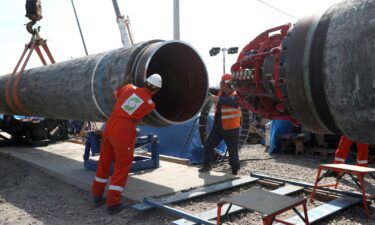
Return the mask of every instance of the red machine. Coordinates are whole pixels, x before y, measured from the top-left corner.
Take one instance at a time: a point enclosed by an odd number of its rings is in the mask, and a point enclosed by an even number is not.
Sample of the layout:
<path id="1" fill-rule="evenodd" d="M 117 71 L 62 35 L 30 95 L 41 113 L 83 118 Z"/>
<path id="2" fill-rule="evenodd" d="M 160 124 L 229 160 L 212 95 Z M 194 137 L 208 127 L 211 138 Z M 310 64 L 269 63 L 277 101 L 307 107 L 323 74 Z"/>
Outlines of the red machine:
<path id="1" fill-rule="evenodd" d="M 298 20 L 293 26 L 286 24 L 265 31 L 248 44 L 239 55 L 236 63 L 231 67 L 234 88 L 240 96 L 240 104 L 250 111 L 269 119 L 276 120 L 289 120 L 296 124 L 300 124 L 309 131 L 319 134 L 334 134 L 343 135 L 356 142 L 371 144 L 375 144 L 375 132 L 369 132 L 375 129 L 375 121 L 374 117 L 375 101 L 374 76 L 375 66 L 373 52 L 375 29 L 365 23 L 374 17 L 375 0 L 371 0 L 371 4 L 361 8 L 361 1 L 343 1 L 331 7 L 322 13 L 312 14 Z M 358 7 L 362 9 L 357 12 Z"/>
<path id="2" fill-rule="evenodd" d="M 233 85 L 240 97 L 240 103 L 250 111 L 254 112 L 267 118 L 278 120 L 294 120 L 290 115 L 290 108 L 287 102 L 285 79 L 285 53 L 283 51 L 287 34 L 292 24 L 286 24 L 265 31 L 248 44 L 244 48 L 239 55 L 237 61 L 231 68 L 233 76 Z"/>

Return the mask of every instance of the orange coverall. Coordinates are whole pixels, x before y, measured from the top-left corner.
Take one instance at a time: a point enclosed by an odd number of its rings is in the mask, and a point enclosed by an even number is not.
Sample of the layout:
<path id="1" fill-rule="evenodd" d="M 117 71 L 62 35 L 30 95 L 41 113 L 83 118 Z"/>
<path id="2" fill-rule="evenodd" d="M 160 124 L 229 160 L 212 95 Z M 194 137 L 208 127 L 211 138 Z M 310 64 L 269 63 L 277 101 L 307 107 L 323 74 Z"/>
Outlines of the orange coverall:
<path id="1" fill-rule="evenodd" d="M 116 98 L 117 100 L 112 113 L 107 121 L 102 138 L 99 163 L 95 178 L 93 182 L 92 191 L 94 197 L 101 197 L 103 194 L 110 175 L 111 164 L 114 160 L 114 170 L 110 179 L 106 202 L 106 206 L 113 206 L 121 203 L 121 195 L 127 180 L 129 171 L 132 164 L 136 135 L 136 125 L 143 117 L 151 112 L 155 107 L 155 105 L 151 98 L 152 96 L 151 92 L 146 88 L 138 88 L 133 85 L 129 84 L 128 85 L 121 87 L 116 90 Z"/>
<path id="2" fill-rule="evenodd" d="M 334 164 L 335 163 L 345 163 L 345 161 L 349 152 L 351 146 L 353 142 L 346 137 L 345 136 L 341 136 L 339 146 L 335 154 Z M 369 145 L 367 144 L 363 144 L 357 143 L 357 165 L 359 166 L 363 166 L 367 167 L 368 165 L 368 151 Z"/>

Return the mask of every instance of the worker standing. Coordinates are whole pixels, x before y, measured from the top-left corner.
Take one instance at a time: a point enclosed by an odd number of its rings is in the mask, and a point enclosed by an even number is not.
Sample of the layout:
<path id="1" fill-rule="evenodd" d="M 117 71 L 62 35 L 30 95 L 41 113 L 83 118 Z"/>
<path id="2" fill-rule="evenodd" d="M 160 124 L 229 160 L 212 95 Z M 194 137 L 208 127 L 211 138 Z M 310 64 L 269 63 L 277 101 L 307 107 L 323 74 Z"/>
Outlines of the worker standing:
<path id="1" fill-rule="evenodd" d="M 157 74 L 153 74 L 146 79 L 146 83 L 144 88 L 139 88 L 131 84 L 121 85 L 117 89 L 115 94 L 116 98 L 116 102 L 113 111 L 108 120 L 103 133 L 98 166 L 95 178 L 93 182 L 92 191 L 95 205 L 99 206 L 103 204 L 104 200 L 103 196 L 106 184 L 109 181 L 109 186 L 107 194 L 106 204 L 108 214 L 114 214 L 119 212 L 125 208 L 121 201 L 121 195 L 127 180 L 129 171 L 132 164 L 136 134 L 136 126 L 140 120 L 154 109 L 155 105 L 151 98 L 162 86 L 162 81 L 161 76 Z M 109 179 L 111 167 L 112 162 L 114 162 L 113 169 L 113 173 L 110 179 Z"/>
<path id="2" fill-rule="evenodd" d="M 334 164 L 342 163 L 345 163 L 348 154 L 351 146 L 353 142 L 350 140 L 345 136 L 341 136 L 340 142 L 337 150 L 335 154 Z M 367 167 L 368 165 L 368 150 L 369 146 L 370 145 L 366 144 L 357 143 L 357 165 Z"/>
<path id="3" fill-rule="evenodd" d="M 229 74 L 224 74 L 221 79 L 218 96 L 210 95 L 208 99 L 216 103 L 216 108 L 214 122 L 212 129 L 204 144 L 203 153 L 204 154 L 203 161 L 203 166 L 199 170 L 199 172 L 208 172 L 211 168 L 211 163 L 214 158 L 214 149 L 223 139 L 227 147 L 229 154 L 229 163 L 232 170 L 232 174 L 237 175 L 238 170 L 240 169 L 240 165 L 238 153 L 239 129 L 240 125 L 241 115 L 239 104 L 235 99 L 237 94 L 230 86 L 232 76 Z"/>

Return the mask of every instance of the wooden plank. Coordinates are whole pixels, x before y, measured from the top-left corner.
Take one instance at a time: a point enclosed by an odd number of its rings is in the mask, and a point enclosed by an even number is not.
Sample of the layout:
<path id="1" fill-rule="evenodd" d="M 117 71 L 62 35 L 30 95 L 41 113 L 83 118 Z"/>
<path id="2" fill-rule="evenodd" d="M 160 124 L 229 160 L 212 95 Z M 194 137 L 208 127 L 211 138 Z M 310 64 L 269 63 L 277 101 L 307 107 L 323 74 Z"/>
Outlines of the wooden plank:
<path id="1" fill-rule="evenodd" d="M 324 156 L 331 156 L 335 155 L 336 149 L 321 148 L 317 147 L 312 147 L 314 148 L 306 148 L 308 152 L 309 151 L 312 154 L 320 154 Z"/>
<path id="2" fill-rule="evenodd" d="M 181 193 L 177 193 L 177 194 L 171 196 L 167 196 L 156 200 L 155 199 L 149 198 L 150 199 L 156 201 L 161 204 L 167 204 L 174 203 L 202 196 L 220 191 L 240 186 L 256 182 L 258 178 L 249 177 L 245 177 L 245 178 L 238 179 L 221 183 L 204 187 L 197 189 Z M 132 208 L 142 211 L 152 209 L 153 207 L 146 203 L 140 203 L 138 204 L 132 205 Z"/>
<path id="3" fill-rule="evenodd" d="M 258 179 L 257 183 L 263 186 L 274 188 L 278 188 L 285 185 L 284 184 L 284 183 L 272 181 L 263 179 L 259 180 Z"/>
<path id="4" fill-rule="evenodd" d="M 311 224 L 316 223 L 323 219 L 343 210 L 355 205 L 363 201 L 359 198 L 343 197 L 342 198 L 336 199 L 315 208 L 308 210 L 309 223 Z M 297 215 L 293 217 L 286 220 L 284 221 L 294 224 L 305 224 Z M 282 225 L 281 223 L 277 223 L 277 225 Z"/>
<path id="5" fill-rule="evenodd" d="M 190 159 L 186 159 L 180 158 L 164 155 L 159 154 L 159 159 L 165 161 L 181 164 L 186 165 L 191 165 L 191 161 Z M 138 155 L 151 157 L 151 153 L 149 152 L 140 152 L 136 151 L 135 154 Z"/>
<path id="6" fill-rule="evenodd" d="M 85 141 L 76 139 L 69 139 L 64 142 L 76 143 L 75 144 L 85 145 Z"/>
<path id="7" fill-rule="evenodd" d="M 337 199 L 338 198 L 343 196 L 341 195 L 333 194 L 333 193 L 326 191 L 318 189 L 315 192 L 315 198 L 325 202 Z M 311 188 L 307 188 L 303 191 L 309 194 L 311 194 L 313 191 L 313 189 Z"/>
<path id="8" fill-rule="evenodd" d="M 292 185 L 289 185 L 282 187 L 272 191 L 271 192 L 283 195 L 290 195 L 303 190 L 305 188 L 304 187 Z M 196 215 L 198 217 L 207 220 L 215 219 L 217 216 L 217 209 L 215 208 L 210 210 L 202 212 Z M 180 220 L 173 221 L 172 224 L 177 225 L 195 225 L 199 224 L 185 219 L 178 219 Z M 233 205 L 227 215 L 237 213 L 242 211 L 246 209 L 243 208 L 235 205 Z M 229 206 L 229 204 L 225 204 L 222 208 L 222 215 L 224 215 L 227 210 Z"/>

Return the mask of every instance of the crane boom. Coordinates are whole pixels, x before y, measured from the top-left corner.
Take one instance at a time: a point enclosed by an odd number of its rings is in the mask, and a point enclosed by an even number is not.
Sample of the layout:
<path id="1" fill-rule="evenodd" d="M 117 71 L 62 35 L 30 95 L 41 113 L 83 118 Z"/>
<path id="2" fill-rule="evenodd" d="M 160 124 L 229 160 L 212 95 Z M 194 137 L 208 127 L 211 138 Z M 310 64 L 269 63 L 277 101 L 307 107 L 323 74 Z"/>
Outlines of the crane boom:
<path id="1" fill-rule="evenodd" d="M 121 39 L 124 47 L 131 47 L 132 45 L 130 42 L 129 34 L 127 29 L 126 26 L 126 21 L 125 17 L 121 14 L 121 12 L 119 8 L 117 0 L 112 0 L 112 1 L 116 16 L 117 16 L 117 21 L 119 28 L 121 36 Z"/>

